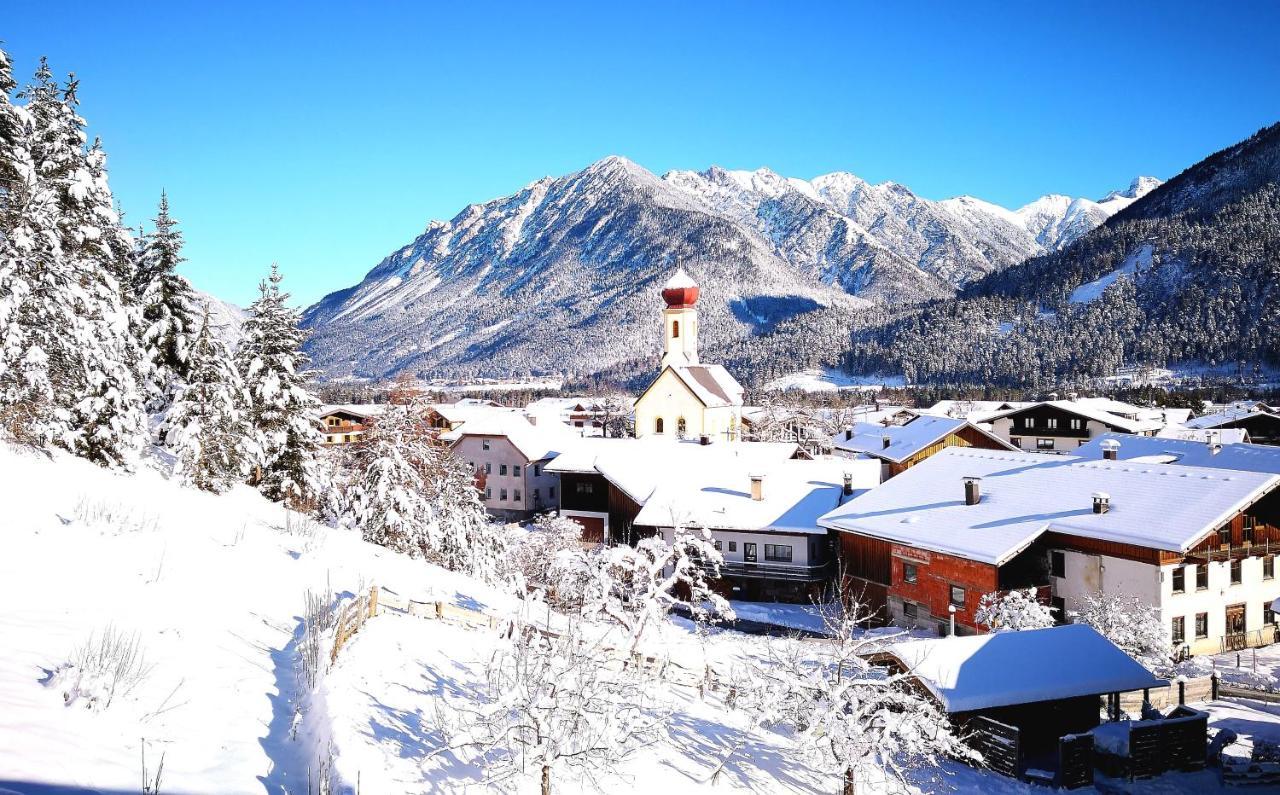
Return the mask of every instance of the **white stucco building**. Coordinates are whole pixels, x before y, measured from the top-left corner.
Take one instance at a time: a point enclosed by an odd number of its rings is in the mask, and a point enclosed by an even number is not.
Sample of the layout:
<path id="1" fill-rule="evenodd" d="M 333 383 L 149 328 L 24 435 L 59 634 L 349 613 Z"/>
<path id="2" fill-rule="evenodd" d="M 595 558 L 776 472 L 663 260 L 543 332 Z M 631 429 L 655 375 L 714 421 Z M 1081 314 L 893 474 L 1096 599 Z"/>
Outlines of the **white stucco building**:
<path id="1" fill-rule="evenodd" d="M 735 440 L 740 438 L 744 389 L 722 366 L 701 364 L 698 352 L 698 321 L 696 305 L 700 289 L 684 271 L 680 270 L 663 287 L 662 294 L 665 304 L 662 320 L 664 349 L 660 373 L 635 402 L 635 428 L 637 437 L 662 436 L 673 438 L 701 438 Z"/>

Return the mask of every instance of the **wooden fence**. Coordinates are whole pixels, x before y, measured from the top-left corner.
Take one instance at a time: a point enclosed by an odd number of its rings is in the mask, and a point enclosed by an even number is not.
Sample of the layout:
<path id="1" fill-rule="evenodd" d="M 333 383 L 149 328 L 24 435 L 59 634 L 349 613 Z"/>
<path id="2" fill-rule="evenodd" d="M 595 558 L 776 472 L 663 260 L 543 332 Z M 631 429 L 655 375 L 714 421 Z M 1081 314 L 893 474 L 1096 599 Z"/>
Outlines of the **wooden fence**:
<path id="1" fill-rule="evenodd" d="M 377 614 L 379 597 L 379 589 L 374 585 L 367 594 L 361 594 L 341 608 L 336 622 L 333 645 L 331 651 L 331 662 L 335 661 L 341 649 L 364 625 L 367 620 Z"/>
<path id="2" fill-rule="evenodd" d="M 1182 683 L 1175 681 L 1166 687 L 1152 688 L 1146 691 L 1135 691 L 1122 693 L 1120 697 L 1120 706 L 1123 711 L 1134 717 L 1140 716 L 1144 694 L 1154 708 L 1164 710 L 1181 704 L 1206 702 L 1212 700 L 1213 696 L 1212 676 L 1185 679 Z"/>

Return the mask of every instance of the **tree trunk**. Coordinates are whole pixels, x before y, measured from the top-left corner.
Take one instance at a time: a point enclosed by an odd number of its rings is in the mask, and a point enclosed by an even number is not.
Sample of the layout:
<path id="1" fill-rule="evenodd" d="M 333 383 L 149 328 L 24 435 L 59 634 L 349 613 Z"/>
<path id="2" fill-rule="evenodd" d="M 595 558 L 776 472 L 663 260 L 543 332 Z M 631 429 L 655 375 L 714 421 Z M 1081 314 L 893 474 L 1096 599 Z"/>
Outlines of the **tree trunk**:
<path id="1" fill-rule="evenodd" d="M 844 779 L 843 795 L 855 795 L 854 772 L 853 768 L 851 766 L 846 768 Z"/>
<path id="2" fill-rule="evenodd" d="M 543 765 L 541 773 L 541 791 L 542 795 L 551 795 L 551 773 L 549 765 Z"/>

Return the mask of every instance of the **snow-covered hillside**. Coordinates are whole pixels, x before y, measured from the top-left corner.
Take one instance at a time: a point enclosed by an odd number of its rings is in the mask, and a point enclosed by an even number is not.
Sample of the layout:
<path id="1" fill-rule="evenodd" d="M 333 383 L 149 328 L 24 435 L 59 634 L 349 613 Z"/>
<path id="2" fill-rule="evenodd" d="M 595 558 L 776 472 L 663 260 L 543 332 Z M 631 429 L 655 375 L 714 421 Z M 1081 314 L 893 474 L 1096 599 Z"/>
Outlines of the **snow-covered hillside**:
<path id="1" fill-rule="evenodd" d="M 686 268 L 703 287 L 703 344 L 712 349 L 774 329 L 779 323 L 832 306 L 856 309 L 874 301 L 895 304 L 948 296 L 969 282 L 1060 246 L 1104 220 L 1123 200 L 1098 202 L 1048 197 L 1015 212 L 969 198 L 933 202 L 896 183 L 872 184 L 842 171 L 803 181 L 767 171 L 674 171 L 660 177 L 621 157 L 608 157 L 571 176 L 540 179 L 511 196 L 471 206 L 448 222 L 432 221 L 422 235 L 378 264 L 361 283 L 330 295 L 308 310 L 305 321 L 314 332 L 308 351 L 328 377 L 385 377 L 393 374 L 495 376 L 597 372 L 619 363 L 656 357 L 659 341 L 654 329 L 658 287 L 677 264 Z M 574 329 L 575 345 L 563 345 L 565 328 Z"/>

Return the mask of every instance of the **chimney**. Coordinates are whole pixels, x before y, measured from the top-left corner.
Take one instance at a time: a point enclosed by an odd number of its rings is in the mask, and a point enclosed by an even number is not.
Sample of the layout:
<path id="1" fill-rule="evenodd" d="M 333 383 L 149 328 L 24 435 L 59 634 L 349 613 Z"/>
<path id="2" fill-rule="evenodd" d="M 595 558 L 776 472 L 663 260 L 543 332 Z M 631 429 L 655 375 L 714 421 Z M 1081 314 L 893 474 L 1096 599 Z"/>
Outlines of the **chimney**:
<path id="1" fill-rule="evenodd" d="M 890 447 L 892 440 L 890 436 L 884 435 L 882 438 L 882 449 L 886 449 Z"/>
<path id="2" fill-rule="evenodd" d="M 966 505 L 975 505 L 979 503 L 981 498 L 980 487 L 981 478 L 974 476 L 967 476 L 963 478 L 965 494 L 965 501 Z"/>
<path id="3" fill-rule="evenodd" d="M 843 475 L 843 496 L 847 497 L 853 495 L 853 478 L 851 473 L 845 472 Z"/>
<path id="4" fill-rule="evenodd" d="M 849 428 L 845 430 L 845 440 L 848 441 L 852 439 L 853 433 L 853 428 Z"/>
<path id="5" fill-rule="evenodd" d="M 1215 430 L 1212 430 L 1207 433 L 1207 440 L 1211 455 L 1216 455 L 1222 450 L 1221 436 L 1219 432 Z"/>
<path id="6" fill-rule="evenodd" d="M 1109 494 L 1102 492 L 1096 492 L 1092 495 L 1093 505 L 1093 513 L 1098 514 L 1104 514 L 1109 512 L 1110 502 Z"/>
<path id="7" fill-rule="evenodd" d="M 1120 443 L 1114 439 L 1106 439 L 1101 442 L 1101 447 L 1104 460 L 1114 461 L 1118 459 L 1118 451 L 1120 448 Z"/>
<path id="8" fill-rule="evenodd" d="M 700 445 L 705 446 L 710 445 L 710 436 L 707 434 L 702 434 L 699 439 Z"/>
<path id="9" fill-rule="evenodd" d="M 764 475 L 750 475 L 751 489 L 751 496 L 753 501 L 763 501 L 763 487 Z"/>

